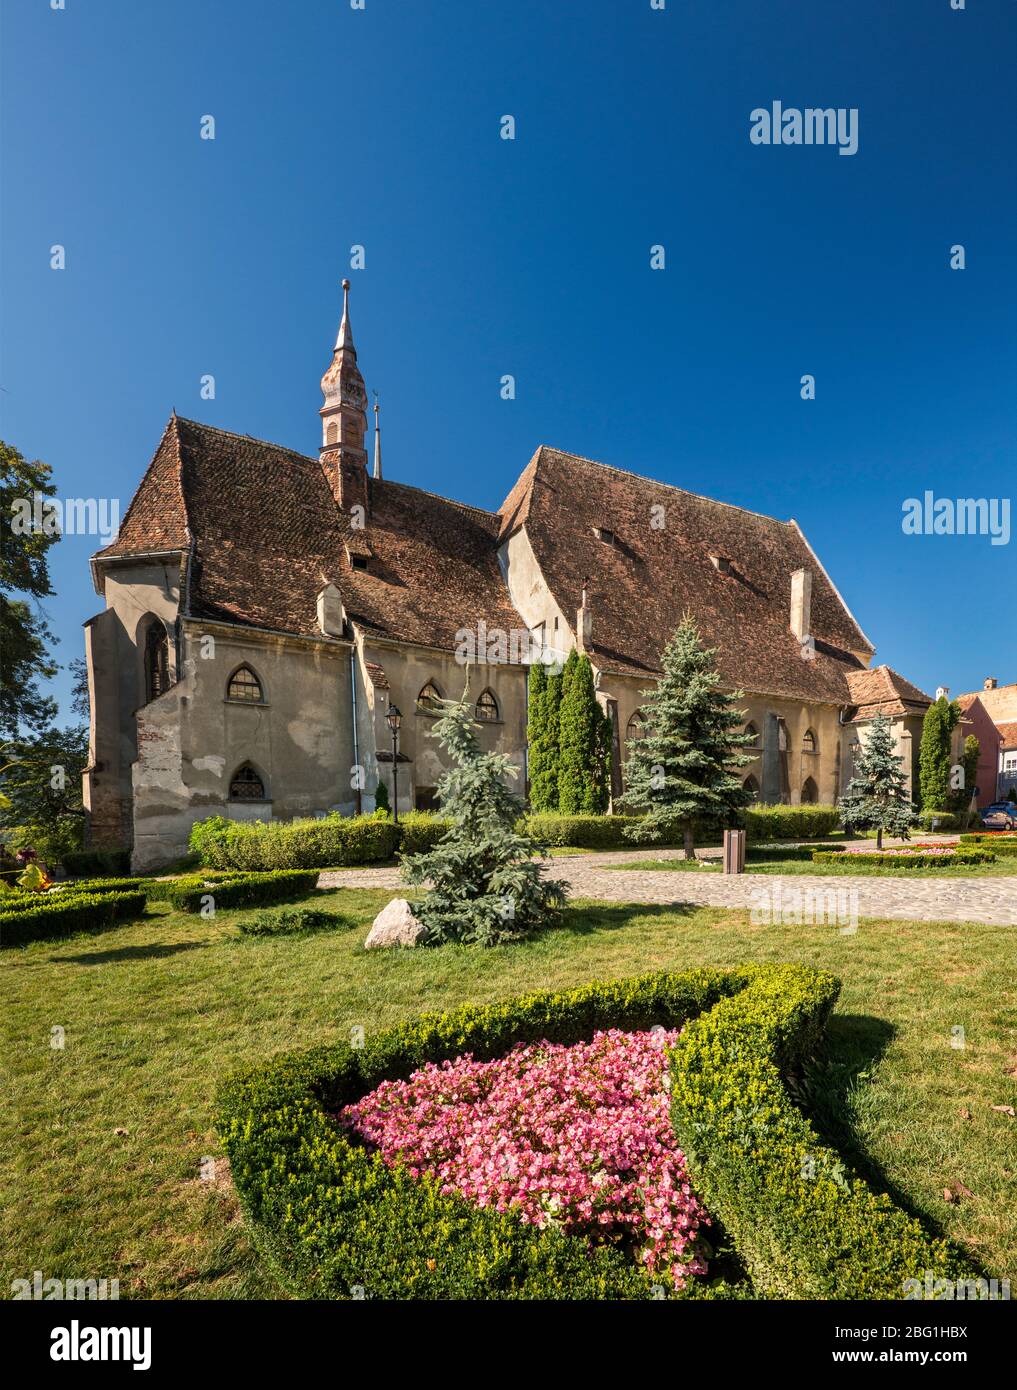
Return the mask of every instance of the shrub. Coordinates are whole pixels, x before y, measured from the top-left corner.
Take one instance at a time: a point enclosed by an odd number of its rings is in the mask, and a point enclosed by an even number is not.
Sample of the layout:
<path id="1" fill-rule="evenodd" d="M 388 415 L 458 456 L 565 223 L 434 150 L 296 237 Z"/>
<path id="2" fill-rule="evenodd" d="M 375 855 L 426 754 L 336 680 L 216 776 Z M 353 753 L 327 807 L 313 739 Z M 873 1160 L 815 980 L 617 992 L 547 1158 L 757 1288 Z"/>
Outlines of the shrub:
<path id="1" fill-rule="evenodd" d="M 555 813 L 542 813 L 528 815 L 523 822 L 523 831 L 541 845 L 550 847 L 617 848 L 632 849 L 632 842 L 623 835 L 625 827 L 639 824 L 641 817 L 622 815 L 584 815 L 568 816 Z M 656 838 L 645 843 L 668 844 L 681 843 L 681 837 L 680 833 L 667 837 Z"/>
<path id="2" fill-rule="evenodd" d="M 447 832 L 452 824 L 450 820 L 428 812 L 412 811 L 400 817 L 399 826 L 399 849 L 402 854 L 414 854 L 430 851 Z"/>
<path id="3" fill-rule="evenodd" d="M 145 892 L 134 891 L 100 894 L 79 894 L 64 892 L 52 895 L 33 894 L 31 903 L 9 906 L 6 897 L 0 910 L 0 946 L 4 947 L 24 944 L 32 940 L 56 938 L 82 931 L 99 931 L 129 918 L 142 915 L 146 904 Z"/>
<path id="4" fill-rule="evenodd" d="M 144 879 L 128 877 L 103 877 L 77 880 L 70 883 L 55 885 L 51 892 L 68 893 L 100 893 L 139 890 L 144 890 L 146 883 Z"/>
<path id="5" fill-rule="evenodd" d="M 316 887 L 318 870 L 284 870 L 267 873 L 248 874 L 207 881 L 202 875 L 192 876 L 176 881 L 169 890 L 168 899 L 176 909 L 189 912 L 201 911 L 206 899 L 211 898 L 217 911 L 240 907 L 253 906 L 299 898 L 309 893 Z"/>
<path id="6" fill-rule="evenodd" d="M 954 831 L 962 828 L 961 817 L 955 813 L 939 810 L 923 810 L 917 814 L 916 823 L 923 830 L 929 832 L 936 830 L 943 831 Z"/>
<path id="7" fill-rule="evenodd" d="M 987 850 L 996 857 L 1017 857 L 1017 838 L 1007 839 L 1001 836 L 970 834 L 960 835 L 961 848 L 966 852 L 972 849 L 982 849 Z"/>
<path id="8" fill-rule="evenodd" d="M 723 1222 L 761 1297 L 787 1299 L 902 1299 L 907 1279 L 972 1277 L 959 1251 L 925 1231 L 920 1223 L 848 1170 L 835 1151 L 823 1143 L 789 1096 L 782 1077 L 814 1053 L 840 987 L 832 975 L 796 965 L 746 967 L 742 973 L 748 987 L 688 1024 L 671 1055 L 672 1119 L 696 1187 L 710 1211 Z"/>
<path id="9" fill-rule="evenodd" d="M 251 871 L 265 871 L 275 869 L 336 867 L 383 861 L 393 857 L 399 844 L 399 830 L 389 818 L 370 816 L 350 818 L 334 814 L 318 819 L 306 819 L 289 822 L 258 823 L 234 822 L 218 816 L 195 824 L 191 832 L 191 849 L 200 854 L 205 867 Z"/>
<path id="10" fill-rule="evenodd" d="M 65 872 L 72 877 L 85 876 L 119 876 L 129 874 L 131 853 L 129 849 L 114 848 L 110 849 L 93 849 L 69 851 L 61 857 L 61 864 Z"/>
<path id="11" fill-rule="evenodd" d="M 760 841 L 819 838 L 828 835 L 839 826 L 839 810 L 834 806 L 813 804 L 796 806 L 782 805 L 757 805 L 743 811 L 741 819 L 746 832 L 747 841 Z"/>
<path id="12" fill-rule="evenodd" d="M 251 1234 L 289 1291 L 303 1298 L 497 1299 L 651 1298 L 651 1280 L 614 1248 L 593 1249 L 553 1228 L 539 1233 L 511 1215 L 477 1207 L 426 1178 L 415 1179 L 348 1140 L 331 1117 L 387 1079 L 406 1079 L 419 1067 L 469 1054 L 479 1061 L 501 1057 L 517 1043 L 586 1041 L 603 1028 L 641 1029 L 686 1027 L 671 1056 L 672 1118 L 696 1192 L 731 1236 L 761 1295 L 781 1298 L 902 1298 L 902 1281 L 911 1277 L 967 1277 L 959 1254 L 849 1172 L 790 1102 L 781 1075 L 815 1052 L 839 988 L 832 976 L 801 966 L 763 965 L 728 971 L 663 972 L 425 1016 L 372 1036 L 361 1049 L 342 1043 L 286 1056 L 231 1077 L 220 1090 L 217 1122 Z M 692 1280 L 684 1296 L 744 1296 L 751 1291 Z"/>
<path id="13" fill-rule="evenodd" d="M 274 912 L 263 912 L 251 917 L 242 918 L 239 924 L 241 932 L 255 936 L 299 934 L 327 929 L 346 929 L 356 924 L 350 919 L 340 915 L 313 908 L 291 907 Z"/>

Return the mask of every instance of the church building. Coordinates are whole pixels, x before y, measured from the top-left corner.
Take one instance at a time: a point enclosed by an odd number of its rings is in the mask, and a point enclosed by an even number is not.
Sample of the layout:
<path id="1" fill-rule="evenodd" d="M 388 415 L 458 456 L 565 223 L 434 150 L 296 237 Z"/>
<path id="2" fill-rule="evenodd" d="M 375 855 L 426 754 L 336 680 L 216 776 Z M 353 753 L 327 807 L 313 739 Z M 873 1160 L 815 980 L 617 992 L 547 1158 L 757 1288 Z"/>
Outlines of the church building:
<path id="1" fill-rule="evenodd" d="M 577 646 L 590 656 L 599 699 L 614 721 L 613 794 L 623 789 L 625 741 L 639 736 L 642 695 L 657 676 L 660 650 L 687 610 L 693 613 L 729 687 L 741 690 L 755 758 L 743 775 L 750 789 L 765 802 L 833 802 L 849 777 L 852 752 L 876 712 L 888 714 L 916 788 L 918 736 L 929 697 L 885 666 L 871 668 L 874 650 L 795 521 L 780 521 L 550 447 L 539 446 L 498 512 L 477 508 L 383 476 L 377 412 L 369 461 L 367 396 L 351 328 L 346 280 L 342 321 L 322 385 L 321 446 L 317 457 L 172 415 L 113 543 L 92 557 L 92 579 L 105 608 L 85 625 L 92 727 L 84 790 L 91 844 L 131 846 L 135 869 L 149 869 L 185 853 L 191 823 L 212 814 L 263 820 L 371 811 L 378 782 L 398 783 L 398 808 L 431 808 L 444 764 L 432 730 L 437 701 L 469 691 L 484 748 L 507 752 L 520 769 L 514 789 L 525 794 L 527 671 L 531 659 L 557 660 Z M 396 762 L 390 723 L 400 714 Z"/>

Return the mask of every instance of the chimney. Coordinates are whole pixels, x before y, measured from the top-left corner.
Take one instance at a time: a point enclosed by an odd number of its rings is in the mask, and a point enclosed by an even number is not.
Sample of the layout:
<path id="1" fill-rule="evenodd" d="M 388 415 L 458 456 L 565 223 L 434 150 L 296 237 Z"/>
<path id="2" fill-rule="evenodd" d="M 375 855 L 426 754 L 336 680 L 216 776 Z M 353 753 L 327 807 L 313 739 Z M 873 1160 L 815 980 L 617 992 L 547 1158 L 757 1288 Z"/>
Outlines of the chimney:
<path id="1" fill-rule="evenodd" d="M 317 618 L 318 626 L 323 635 L 331 637 L 343 637 L 345 633 L 345 613 L 339 590 L 333 583 L 329 582 L 317 594 Z"/>
<path id="2" fill-rule="evenodd" d="M 949 699 L 950 692 L 948 687 L 939 686 L 936 691 L 936 700 L 945 699 Z"/>
<path id="3" fill-rule="evenodd" d="M 996 678 L 986 678 L 983 684 L 983 688 L 986 690 L 993 690 L 997 689 L 998 682 Z"/>
<path id="4" fill-rule="evenodd" d="M 592 601 L 589 592 L 589 580 L 584 578 L 582 591 L 581 606 L 577 611 L 576 620 L 576 632 L 578 649 L 582 652 L 588 651 L 592 640 Z"/>
<path id="5" fill-rule="evenodd" d="M 811 635 L 811 614 L 812 572 L 800 568 L 791 575 L 791 587 L 790 628 L 800 643 L 804 643 Z"/>

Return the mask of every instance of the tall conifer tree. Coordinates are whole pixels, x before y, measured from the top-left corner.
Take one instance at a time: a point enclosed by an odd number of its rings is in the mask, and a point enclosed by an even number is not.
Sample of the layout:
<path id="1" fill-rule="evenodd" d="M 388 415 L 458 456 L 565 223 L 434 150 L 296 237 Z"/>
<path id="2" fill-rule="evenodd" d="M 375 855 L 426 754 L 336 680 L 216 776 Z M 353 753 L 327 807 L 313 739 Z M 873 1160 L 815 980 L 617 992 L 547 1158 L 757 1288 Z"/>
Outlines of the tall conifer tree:
<path id="1" fill-rule="evenodd" d="M 873 719 L 867 740 L 859 746 L 855 761 L 854 773 L 839 804 L 842 821 L 846 829 L 877 829 L 876 849 L 881 850 L 884 831 L 908 840 L 910 827 L 914 820 L 914 809 L 907 792 L 903 759 L 896 753 L 890 721 L 882 713 Z"/>
<path id="2" fill-rule="evenodd" d="M 754 741 L 754 736 L 740 732 L 745 712 L 736 707 L 742 692 L 723 692 L 715 663 L 716 650 L 704 647 L 693 619 L 687 614 L 661 654 L 662 675 L 654 689 L 644 692 L 642 737 L 628 742 L 627 789 L 621 803 L 643 817 L 639 825 L 625 829 L 631 839 L 670 838 L 678 829 L 682 831 L 686 857 L 693 860 L 695 825 L 727 825 L 753 798 L 735 772 L 752 760 L 741 750 Z"/>

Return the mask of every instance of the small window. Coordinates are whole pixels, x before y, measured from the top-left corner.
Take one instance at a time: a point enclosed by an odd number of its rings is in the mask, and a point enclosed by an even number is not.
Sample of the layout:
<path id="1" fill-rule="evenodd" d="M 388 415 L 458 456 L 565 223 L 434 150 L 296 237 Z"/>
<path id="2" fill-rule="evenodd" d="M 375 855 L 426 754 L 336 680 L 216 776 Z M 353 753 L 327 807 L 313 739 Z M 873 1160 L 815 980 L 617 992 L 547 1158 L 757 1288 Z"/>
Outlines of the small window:
<path id="1" fill-rule="evenodd" d="M 759 748 L 759 736 L 758 731 L 754 723 L 750 722 L 745 726 L 744 734 L 751 739 L 751 744 L 747 745 L 748 747 Z"/>
<path id="2" fill-rule="evenodd" d="M 629 742 L 642 738 L 645 732 L 643 722 L 639 714 L 635 713 L 630 718 L 626 727 L 626 741 Z"/>
<path id="3" fill-rule="evenodd" d="M 231 780 L 229 790 L 229 800 L 234 801 L 265 801 L 266 797 L 264 784 L 260 776 L 249 764 L 244 764 L 236 772 Z"/>
<path id="4" fill-rule="evenodd" d="M 414 808 L 419 811 L 432 812 L 440 811 L 440 807 L 435 787 L 416 787 L 414 794 Z"/>
<path id="5" fill-rule="evenodd" d="M 334 420 L 329 422 L 326 428 L 326 445 L 334 445 L 338 439 L 338 425 Z"/>
<path id="6" fill-rule="evenodd" d="M 808 729 L 804 735 L 803 744 L 803 751 L 807 753 L 815 753 L 817 750 L 816 736 L 812 730 Z"/>
<path id="7" fill-rule="evenodd" d="M 819 798 L 817 785 L 813 778 L 809 777 L 805 781 L 802 787 L 801 796 L 801 800 L 802 804 L 814 804 L 818 803 Z"/>
<path id="8" fill-rule="evenodd" d="M 170 686 L 169 667 L 168 635 L 162 623 L 156 619 L 149 626 L 145 640 L 145 666 L 146 702 L 153 700 L 166 691 Z"/>
<path id="9" fill-rule="evenodd" d="M 760 786 L 757 778 L 753 775 L 749 775 L 744 779 L 743 786 L 746 791 L 750 792 L 754 799 L 758 799 L 760 794 Z"/>
<path id="10" fill-rule="evenodd" d="M 263 690 L 260 681 L 248 665 L 241 665 L 229 679 L 227 690 L 227 700 L 246 703 L 259 703 L 264 702 Z"/>
<path id="11" fill-rule="evenodd" d="M 441 709 L 442 697 L 440 690 L 433 681 L 428 681 L 423 687 L 417 697 L 417 706 L 419 710 L 429 713 L 439 713 Z"/>
<path id="12" fill-rule="evenodd" d="M 476 709 L 476 719 L 481 722 L 496 722 L 500 719 L 499 710 L 496 698 L 490 689 L 486 689 L 477 700 Z"/>
<path id="13" fill-rule="evenodd" d="M 594 532 L 595 536 L 604 543 L 613 547 L 620 547 L 619 537 L 612 530 L 602 527 L 595 527 Z"/>
<path id="14" fill-rule="evenodd" d="M 365 571 L 369 570 L 369 557 L 359 554 L 351 554 L 351 565 L 354 570 Z"/>

